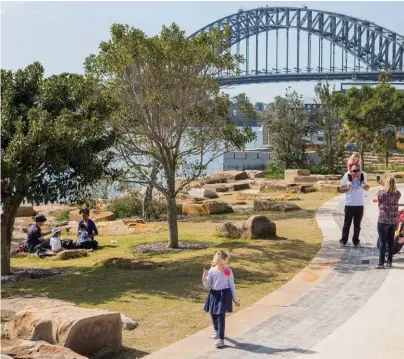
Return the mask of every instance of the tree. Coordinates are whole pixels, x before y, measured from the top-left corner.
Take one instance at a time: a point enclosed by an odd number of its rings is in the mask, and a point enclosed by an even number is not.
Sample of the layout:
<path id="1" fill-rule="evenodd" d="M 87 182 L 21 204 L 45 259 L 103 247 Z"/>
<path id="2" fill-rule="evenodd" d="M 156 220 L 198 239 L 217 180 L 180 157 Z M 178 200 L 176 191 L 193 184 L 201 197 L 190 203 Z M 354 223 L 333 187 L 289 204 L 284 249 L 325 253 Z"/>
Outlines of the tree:
<path id="1" fill-rule="evenodd" d="M 341 120 L 339 116 L 336 104 L 334 103 L 332 93 L 329 82 L 327 80 L 324 82 L 320 82 L 316 85 L 315 90 L 317 102 L 321 104 L 321 108 L 319 108 L 314 111 L 314 115 L 318 130 L 322 130 L 324 133 L 324 140 L 318 151 L 321 159 L 329 172 L 336 172 L 343 156 L 344 147 L 339 139 L 339 133 L 341 129 Z"/>
<path id="2" fill-rule="evenodd" d="M 113 142 L 114 136 L 112 132 L 106 130 L 105 123 L 112 109 L 93 80 L 80 75 L 65 73 L 45 78 L 43 66 L 36 62 L 16 72 L 1 70 L 2 113 L 1 142 L 2 212 L 1 219 L 1 274 L 10 274 L 10 248 L 14 223 L 17 210 L 24 200 L 33 203 L 72 200 L 80 193 L 84 192 L 101 176 L 105 173 L 111 159 L 108 149 Z"/>
<path id="3" fill-rule="evenodd" d="M 360 88 L 351 88 L 344 94 L 335 94 L 333 97 L 339 108 L 339 114 L 344 121 L 344 127 L 341 135 L 348 142 L 355 142 L 363 156 L 365 150 L 370 149 L 385 153 L 388 162 L 389 151 L 391 150 L 391 142 L 392 131 L 386 130 L 391 127 L 395 128 L 404 124 L 404 92 L 397 89 L 390 84 L 388 77 L 382 76 L 378 85 L 373 87 L 369 86 L 364 86 Z M 395 131 L 393 135 L 395 139 Z"/>
<path id="4" fill-rule="evenodd" d="M 304 165 L 306 140 L 303 138 L 307 135 L 308 129 L 308 116 L 304 109 L 302 97 L 298 95 L 296 91 L 292 92 L 288 89 L 284 98 L 279 96 L 275 98 L 274 104 L 268 108 L 267 114 L 264 119 L 263 123 L 267 128 L 270 136 L 269 143 L 271 150 L 271 165 L 278 169 L 298 168 Z"/>
<path id="5" fill-rule="evenodd" d="M 164 27 L 158 36 L 148 37 L 140 30 L 124 25 L 115 24 L 111 28 L 111 37 L 109 41 L 101 43 L 99 53 L 88 57 L 86 61 L 87 73 L 97 78 L 116 101 L 119 109 L 110 123 L 118 135 L 115 147 L 117 155 L 124 167 L 126 180 L 147 186 L 151 184 L 165 196 L 168 206 L 169 237 L 168 246 L 174 248 L 178 246 L 178 234 L 176 196 L 185 186 L 204 172 L 210 162 L 234 147 L 240 147 L 256 138 L 251 129 L 238 130 L 235 123 L 231 122 L 228 114 L 229 102 L 220 92 L 220 87 L 214 79 L 215 75 L 228 71 L 235 71 L 240 57 L 231 55 L 226 51 L 230 34 L 228 29 L 223 33 L 217 30 L 190 38 L 174 24 L 169 27 Z M 252 107 L 245 96 L 240 96 L 238 105 L 242 109 L 248 110 Z M 181 177 L 185 180 L 176 184 L 176 177 Z"/>

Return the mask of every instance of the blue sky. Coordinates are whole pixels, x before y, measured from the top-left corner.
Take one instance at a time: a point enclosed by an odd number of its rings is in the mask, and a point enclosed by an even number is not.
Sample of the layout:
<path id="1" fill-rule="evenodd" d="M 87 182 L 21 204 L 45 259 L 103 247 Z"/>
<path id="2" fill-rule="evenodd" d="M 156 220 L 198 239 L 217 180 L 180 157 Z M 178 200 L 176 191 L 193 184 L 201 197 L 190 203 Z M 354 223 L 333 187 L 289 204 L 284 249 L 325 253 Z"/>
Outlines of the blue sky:
<path id="1" fill-rule="evenodd" d="M 14 70 L 23 67 L 36 60 L 41 62 L 45 67 L 47 75 L 63 72 L 82 72 L 85 57 L 97 51 L 100 41 L 109 39 L 109 28 L 114 23 L 125 23 L 141 29 L 148 35 L 156 35 L 163 24 L 168 25 L 175 21 L 185 32 L 190 34 L 207 24 L 227 15 L 237 12 L 239 8 L 250 9 L 262 6 L 306 6 L 310 8 L 336 12 L 372 21 L 400 34 L 404 34 L 404 2 L 261 2 L 255 1 L 245 2 L 46 2 L 37 2 L 1 1 L 1 67 Z M 274 96 L 284 94 L 286 87 L 290 86 L 305 96 L 313 96 L 314 83 L 298 83 L 296 84 L 267 84 L 238 86 L 225 91 L 234 94 L 244 92 L 254 101 L 270 102 Z"/>

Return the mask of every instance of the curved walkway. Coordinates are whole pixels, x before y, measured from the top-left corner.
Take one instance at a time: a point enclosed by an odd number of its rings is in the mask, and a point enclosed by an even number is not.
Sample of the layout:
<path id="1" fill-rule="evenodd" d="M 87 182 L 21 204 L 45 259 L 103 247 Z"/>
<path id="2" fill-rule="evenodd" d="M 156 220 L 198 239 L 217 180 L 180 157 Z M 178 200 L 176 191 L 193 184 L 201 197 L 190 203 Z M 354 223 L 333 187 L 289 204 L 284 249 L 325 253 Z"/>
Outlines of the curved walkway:
<path id="1" fill-rule="evenodd" d="M 226 322 L 226 343 L 228 347 L 222 350 L 212 349 L 213 341 L 208 339 L 212 331 L 210 327 L 145 357 L 151 359 L 192 359 L 234 358 L 232 359 L 259 358 L 271 355 L 281 358 L 320 359 L 342 358 L 346 359 L 363 358 L 371 359 L 390 358 L 404 358 L 404 346 L 403 335 L 401 331 L 404 321 L 404 311 L 400 306 L 404 301 L 404 284 L 401 269 L 404 269 L 404 255 L 397 255 L 394 260 L 395 268 L 387 270 L 374 270 L 378 260 L 376 223 L 377 219 L 377 206 L 370 201 L 375 191 L 368 193 L 364 219 L 362 223 L 361 248 L 356 250 L 351 244 L 340 250 L 338 241 L 341 231 L 343 219 L 344 196 L 339 196 L 325 203 L 317 212 L 317 220 L 324 236 L 322 247 L 310 265 L 289 282 L 253 305 L 230 316 Z"/>

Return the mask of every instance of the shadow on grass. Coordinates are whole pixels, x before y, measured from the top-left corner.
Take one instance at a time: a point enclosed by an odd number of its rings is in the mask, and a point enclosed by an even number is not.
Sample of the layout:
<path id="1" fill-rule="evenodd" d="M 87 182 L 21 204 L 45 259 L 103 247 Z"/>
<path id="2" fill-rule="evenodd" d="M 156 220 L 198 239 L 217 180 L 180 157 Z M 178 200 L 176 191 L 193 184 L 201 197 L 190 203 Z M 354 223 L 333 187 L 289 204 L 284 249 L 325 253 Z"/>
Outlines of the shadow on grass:
<path id="1" fill-rule="evenodd" d="M 149 354 L 151 354 L 150 353 L 139 350 L 132 348 L 127 347 L 123 347 L 117 352 L 116 353 L 112 352 L 107 353 L 104 355 L 101 353 L 89 357 L 89 359 L 134 359 L 143 357 Z"/>
<path id="2" fill-rule="evenodd" d="M 91 268 L 85 267 L 68 267 L 63 269 L 65 274 L 50 278 L 23 281 L 5 285 L 2 292 L 6 295 L 27 294 L 39 294 L 58 299 L 70 301 L 80 305 L 94 306 L 111 301 L 118 300 L 125 295 L 129 295 L 139 299 L 143 295 L 152 295 L 159 296 L 165 299 L 184 300 L 201 303 L 206 295 L 201 282 L 203 267 L 209 267 L 215 248 L 201 254 L 194 254 L 188 258 L 179 258 L 171 257 L 169 261 L 161 262 L 161 266 L 152 270 L 138 270 L 107 268 L 98 265 Z M 289 273 L 302 269 L 307 262 L 315 255 L 319 248 L 319 244 L 309 244 L 300 240 L 291 240 L 275 241 L 266 245 L 261 245 L 241 240 L 224 242 L 216 248 L 225 248 L 233 254 L 236 281 L 238 286 L 244 286 L 255 284 L 269 283 L 284 273 Z"/>

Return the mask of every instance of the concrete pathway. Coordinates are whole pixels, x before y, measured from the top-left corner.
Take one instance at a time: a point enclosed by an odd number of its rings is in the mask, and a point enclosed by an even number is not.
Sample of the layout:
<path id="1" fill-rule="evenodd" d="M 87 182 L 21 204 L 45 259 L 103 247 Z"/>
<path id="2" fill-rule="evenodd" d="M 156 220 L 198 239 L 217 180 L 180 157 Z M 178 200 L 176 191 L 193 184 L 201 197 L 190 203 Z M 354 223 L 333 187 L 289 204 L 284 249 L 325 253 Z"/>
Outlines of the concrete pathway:
<path id="1" fill-rule="evenodd" d="M 404 267 L 404 254 L 395 256 L 393 269 L 374 270 L 378 260 L 376 221 L 377 222 L 377 205 L 371 202 L 374 191 L 367 194 L 367 203 L 362 224 L 361 249 L 356 249 L 350 244 L 340 250 L 338 240 L 340 236 L 343 219 L 344 196 L 339 196 L 327 202 L 318 210 L 317 221 L 324 234 L 323 244 L 318 254 L 307 268 L 288 283 L 253 305 L 230 316 L 226 322 L 226 349 L 212 349 L 214 342 L 208 338 L 212 331 L 210 327 L 150 355 L 145 358 L 152 359 L 192 359 L 232 358 L 236 359 L 269 357 L 306 359 L 361 358 L 373 359 L 390 358 L 404 358 L 404 311 L 400 306 L 404 301 L 404 283 L 402 271 Z"/>

